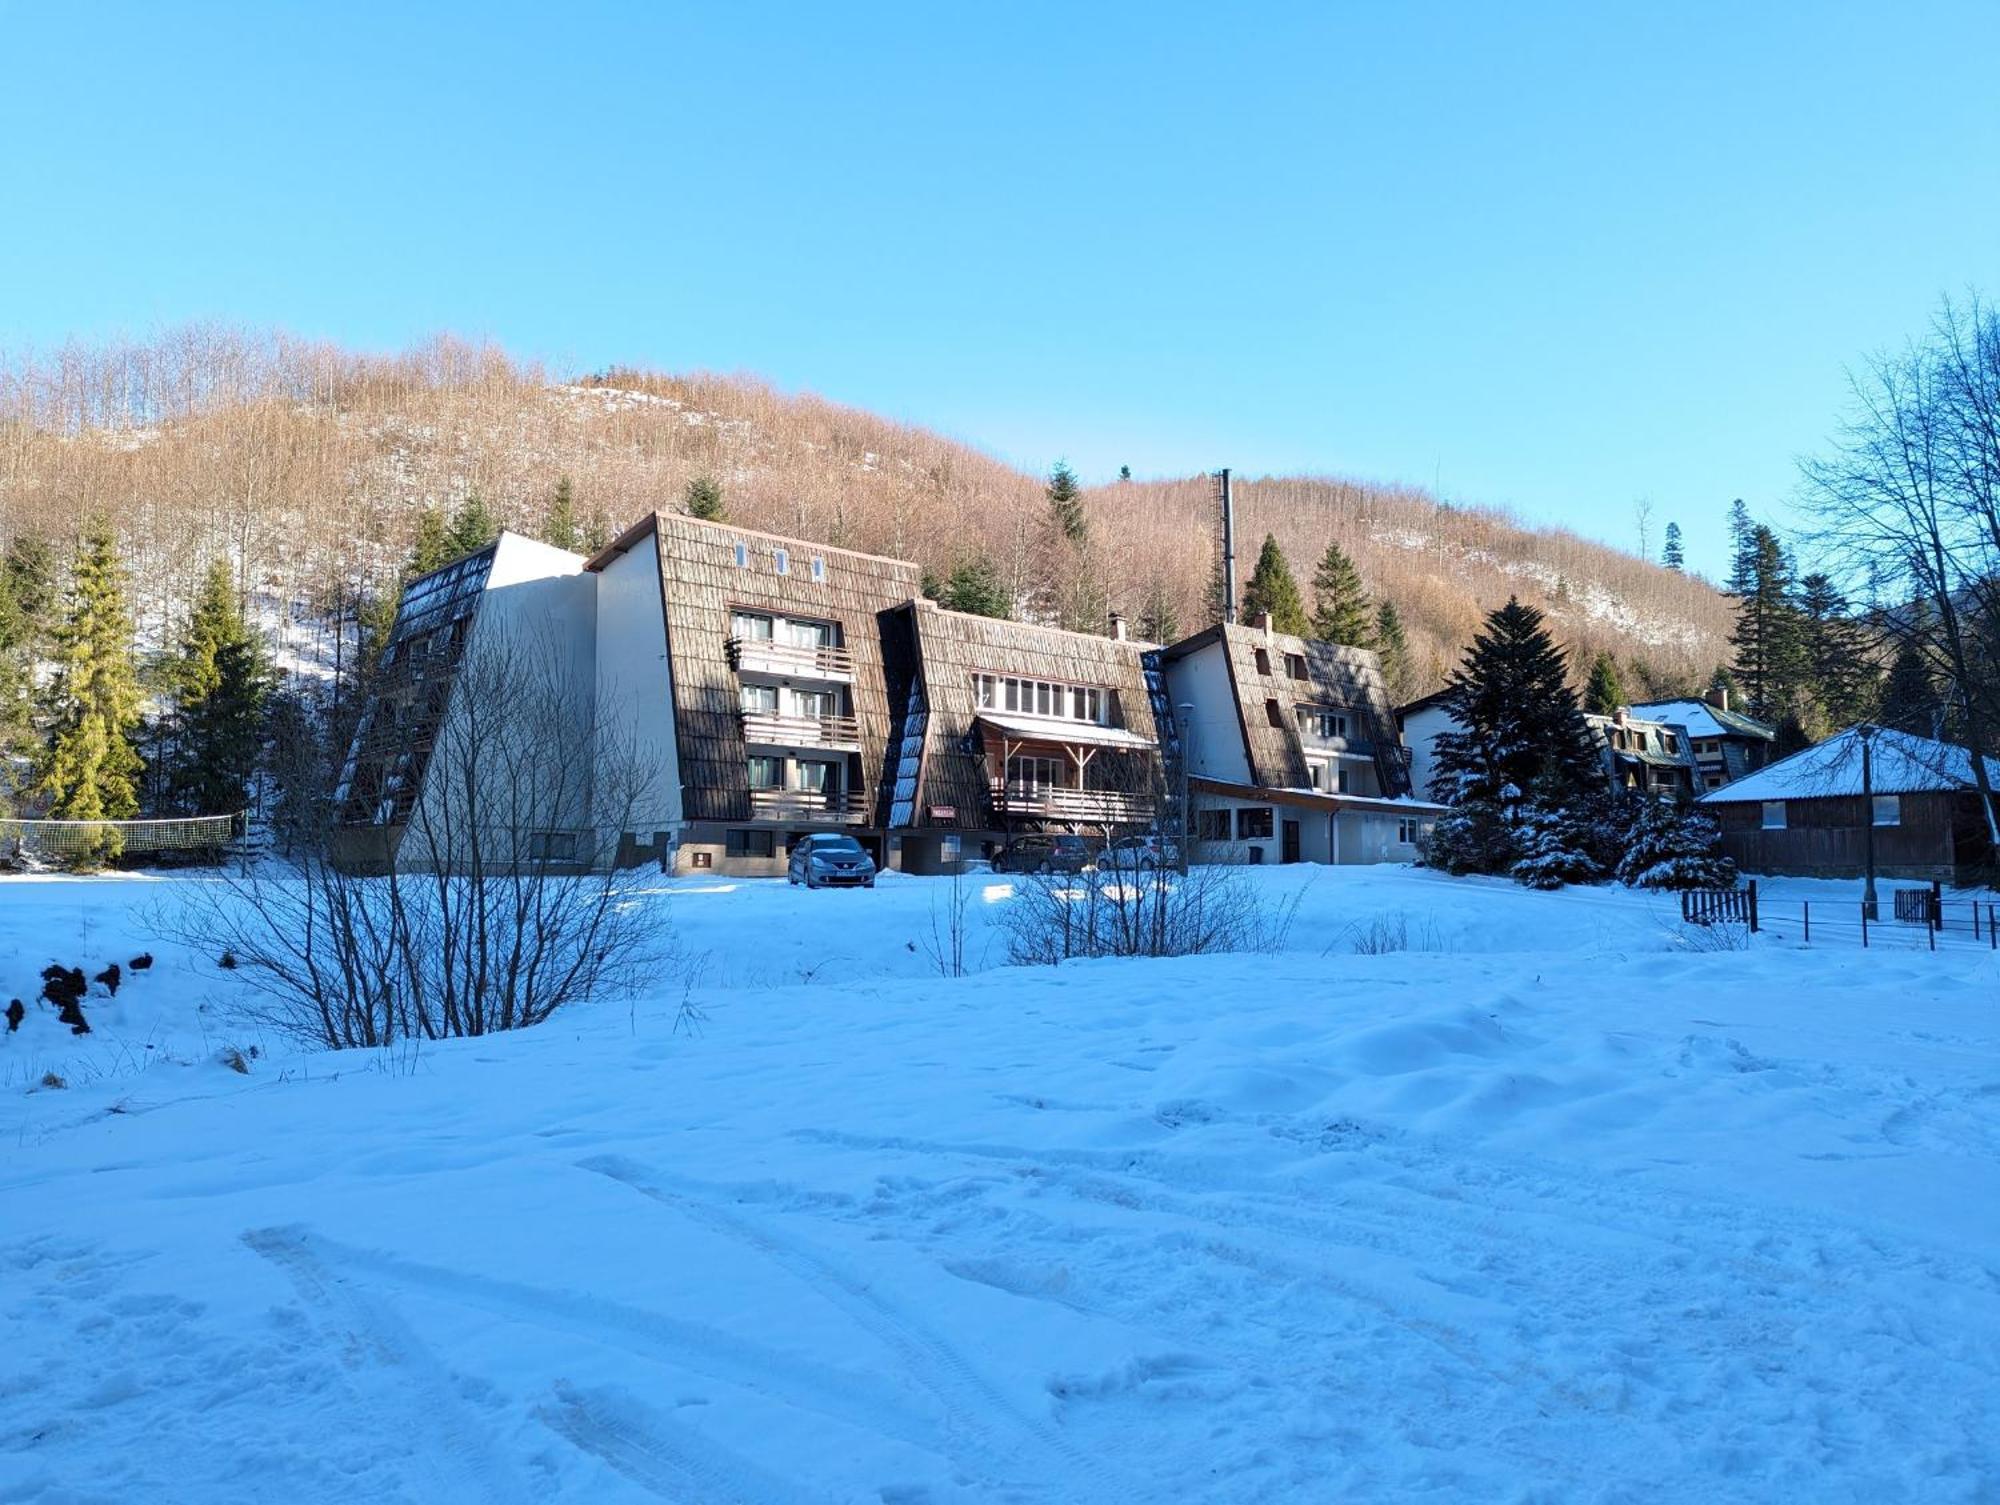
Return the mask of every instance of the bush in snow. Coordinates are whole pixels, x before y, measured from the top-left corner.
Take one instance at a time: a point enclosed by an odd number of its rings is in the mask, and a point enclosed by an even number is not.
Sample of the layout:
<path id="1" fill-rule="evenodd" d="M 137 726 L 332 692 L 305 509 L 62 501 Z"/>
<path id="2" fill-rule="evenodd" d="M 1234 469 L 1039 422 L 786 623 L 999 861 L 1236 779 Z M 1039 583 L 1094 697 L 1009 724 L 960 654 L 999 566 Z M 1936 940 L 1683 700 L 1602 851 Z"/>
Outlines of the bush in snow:
<path id="1" fill-rule="evenodd" d="M 1529 808 L 1516 830 L 1519 854 L 1510 870 L 1516 880 L 1533 889 L 1551 890 L 1573 883 L 1587 883 L 1601 880 L 1605 874 L 1604 866 L 1591 854 L 1592 824 L 1585 811 L 1554 808 Z"/>
<path id="2" fill-rule="evenodd" d="M 1521 855 L 1517 833 L 1498 804 L 1483 800 L 1471 800 L 1437 820 L 1421 852 L 1422 865 L 1455 875 L 1506 872 Z"/>
<path id="3" fill-rule="evenodd" d="M 1738 879 L 1734 862 L 1720 852 L 1719 830 L 1713 821 L 1692 809 L 1660 800 L 1641 800 L 1625 832 L 1624 851 L 1617 868 L 1617 878 L 1628 886 L 1659 889 L 1732 888 Z"/>

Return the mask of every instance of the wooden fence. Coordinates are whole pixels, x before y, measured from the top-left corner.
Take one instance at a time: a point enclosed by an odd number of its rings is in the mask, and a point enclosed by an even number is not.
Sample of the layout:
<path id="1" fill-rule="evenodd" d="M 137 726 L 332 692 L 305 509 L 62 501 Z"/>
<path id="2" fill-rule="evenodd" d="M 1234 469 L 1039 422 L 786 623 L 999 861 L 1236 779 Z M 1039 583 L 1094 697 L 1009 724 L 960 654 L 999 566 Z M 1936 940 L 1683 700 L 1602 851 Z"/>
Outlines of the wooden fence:
<path id="1" fill-rule="evenodd" d="M 1758 894 L 1756 882 L 1752 879 L 1745 888 L 1724 890 L 1708 889 L 1683 890 L 1680 895 L 1683 923 L 1707 926 L 1721 923 L 1744 924 L 1752 934 L 1759 930 Z"/>

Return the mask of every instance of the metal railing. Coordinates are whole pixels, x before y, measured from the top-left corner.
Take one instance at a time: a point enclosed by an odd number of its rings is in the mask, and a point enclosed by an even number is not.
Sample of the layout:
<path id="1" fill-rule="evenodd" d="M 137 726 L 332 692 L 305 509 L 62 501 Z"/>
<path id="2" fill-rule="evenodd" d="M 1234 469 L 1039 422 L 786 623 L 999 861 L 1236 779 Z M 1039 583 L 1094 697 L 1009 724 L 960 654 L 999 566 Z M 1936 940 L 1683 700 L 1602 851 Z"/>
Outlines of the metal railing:
<path id="1" fill-rule="evenodd" d="M 1026 787 L 995 782 L 991 787 L 990 798 L 995 813 L 1096 824 L 1139 824 L 1151 819 L 1158 803 L 1152 795 L 1061 787 Z"/>
<path id="2" fill-rule="evenodd" d="M 815 819 L 847 823 L 863 820 L 866 814 L 865 803 L 861 791 L 847 790 L 829 792 L 782 789 L 751 789 L 750 794 L 751 815 L 755 819 Z"/>
<path id="3" fill-rule="evenodd" d="M 725 642 L 731 665 L 739 672 L 766 673 L 785 677 L 843 681 L 852 679 L 854 667 L 852 654 L 844 648 L 794 644 L 771 639 L 732 637 Z"/>
<path id="4" fill-rule="evenodd" d="M 859 718 L 849 715 L 786 715 L 771 711 L 743 710 L 740 715 L 746 741 L 781 746 L 835 747 L 860 748 Z"/>

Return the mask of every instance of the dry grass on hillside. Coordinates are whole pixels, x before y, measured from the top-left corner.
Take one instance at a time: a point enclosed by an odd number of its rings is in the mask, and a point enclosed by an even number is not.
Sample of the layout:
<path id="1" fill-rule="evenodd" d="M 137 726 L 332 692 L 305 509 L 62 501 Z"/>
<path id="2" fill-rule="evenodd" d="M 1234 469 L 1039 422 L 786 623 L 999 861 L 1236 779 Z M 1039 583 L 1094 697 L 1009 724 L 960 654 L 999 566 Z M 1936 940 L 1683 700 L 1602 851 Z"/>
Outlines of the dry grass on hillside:
<path id="1" fill-rule="evenodd" d="M 226 550 L 257 590 L 294 607 L 285 634 L 304 650 L 333 604 L 381 581 L 405 551 L 423 506 L 452 507 L 474 488 L 511 527 L 538 531 L 559 477 L 570 477 L 581 509 L 613 530 L 652 507 L 672 508 L 695 476 L 720 478 L 730 516 L 756 527 L 918 560 L 942 573 L 970 553 L 989 555 L 1016 587 L 1033 579 L 1044 511 L 1040 481 L 970 447 L 921 429 L 744 379 L 616 371 L 574 380 L 444 337 L 397 356 L 373 357 L 277 335 L 198 326 L 142 344 L 67 349 L 0 362 L 0 535 L 31 528 L 64 535 L 91 509 L 109 510 L 127 539 L 144 628 L 165 629 L 209 558 Z M 1726 656 L 1727 606 L 1709 587 L 1564 533 L 1526 530 L 1504 514 L 1441 506 L 1421 493 L 1333 480 L 1249 481 L 1238 485 L 1240 559 L 1246 575 L 1265 530 L 1275 532 L 1304 583 L 1329 537 L 1353 553 L 1372 590 L 1397 601 L 1411 633 L 1418 691 L 1437 683 L 1485 610 L 1513 592 L 1548 607 L 1580 657 L 1603 646 L 1648 665 L 1662 685 L 1691 683 Z M 1113 602 L 1135 616 L 1149 592 L 1164 591 L 1186 629 L 1199 624 L 1216 534 L 1206 479 L 1098 487 L 1088 501 Z"/>

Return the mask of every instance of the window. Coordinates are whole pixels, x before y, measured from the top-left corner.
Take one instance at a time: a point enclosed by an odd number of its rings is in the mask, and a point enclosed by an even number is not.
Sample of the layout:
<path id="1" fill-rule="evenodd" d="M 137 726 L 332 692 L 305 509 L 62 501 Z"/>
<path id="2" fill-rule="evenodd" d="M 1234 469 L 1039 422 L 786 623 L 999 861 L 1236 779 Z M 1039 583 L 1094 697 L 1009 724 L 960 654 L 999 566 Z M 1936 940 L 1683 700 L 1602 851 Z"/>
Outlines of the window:
<path id="1" fill-rule="evenodd" d="M 746 713 L 776 713 L 778 706 L 778 692 L 775 686 L 745 684 L 740 687 L 740 707 Z"/>
<path id="2" fill-rule="evenodd" d="M 826 575 L 825 562 L 823 557 L 815 556 L 811 562 L 810 571 L 812 582 L 824 584 Z"/>
<path id="3" fill-rule="evenodd" d="M 974 678 L 975 704 L 982 709 L 998 709 L 1000 702 L 1000 683 L 997 676 L 977 673 Z"/>
<path id="4" fill-rule="evenodd" d="M 1421 826 L 1419 820 L 1413 817 L 1403 817 L 1398 819 L 1397 838 L 1398 844 L 1413 845 L 1417 843 L 1421 834 Z"/>
<path id="5" fill-rule="evenodd" d="M 1308 678 L 1307 664 L 1305 656 L 1301 654 L 1286 653 L 1285 658 L 1286 673 L 1288 677 L 1295 680 L 1303 681 Z"/>
<path id="6" fill-rule="evenodd" d="M 1761 803 L 1761 827 L 1766 830 L 1780 830 L 1787 829 L 1787 815 L 1785 802 L 1780 801 L 1769 801 Z"/>
<path id="7" fill-rule="evenodd" d="M 1327 776 L 1328 766 L 1323 762 L 1309 760 L 1307 764 L 1310 786 L 1316 790 L 1325 790 L 1327 786 Z"/>
<path id="8" fill-rule="evenodd" d="M 748 549 L 746 544 L 739 541 L 734 546 L 733 552 L 735 567 L 740 568 L 746 568 L 748 564 Z"/>
<path id="9" fill-rule="evenodd" d="M 783 788 L 785 759 L 776 756 L 755 755 L 748 758 L 748 786 L 754 790 L 767 790 Z"/>
<path id="10" fill-rule="evenodd" d="M 1298 726 L 1303 736 L 1326 740 L 1344 739 L 1347 734 L 1347 718 L 1345 714 L 1315 706 L 1300 706 L 1294 710 Z"/>
<path id="11" fill-rule="evenodd" d="M 1203 809 L 1195 811 L 1195 838 L 1200 841 L 1228 841 L 1231 837 L 1231 812 L 1225 809 L 1220 810 Z"/>
<path id="12" fill-rule="evenodd" d="M 775 856 L 774 833 L 767 830 L 730 830 L 726 836 L 726 852 L 730 857 L 756 857 L 769 858 Z"/>
<path id="13" fill-rule="evenodd" d="M 835 774 L 835 765 L 827 761 L 801 758 L 795 765 L 795 788 L 804 792 L 830 794 L 838 792 L 839 781 Z"/>
<path id="14" fill-rule="evenodd" d="M 1078 686 L 976 673 L 973 677 L 975 701 L 981 709 L 1000 709 L 1056 719 L 1071 719 L 1099 724 L 1109 724 L 1108 709 L 1113 705 L 1112 692 L 1096 687 Z"/>
<path id="15" fill-rule="evenodd" d="M 1337 769 L 1337 792 L 1344 793 L 1349 792 L 1349 770 L 1344 766 Z"/>
<path id="16" fill-rule="evenodd" d="M 1273 835 L 1273 812 L 1271 807 L 1249 807 L 1236 810 L 1236 827 L 1238 840 L 1267 839 Z"/>
<path id="17" fill-rule="evenodd" d="M 578 838 L 575 832 L 539 831 L 529 833 L 528 852 L 530 860 L 539 861 L 572 862 L 576 860 L 578 845 Z"/>
<path id="18" fill-rule="evenodd" d="M 730 631 L 733 638 L 751 641 L 769 641 L 773 638 L 774 622 L 770 616 L 752 612 L 734 611 L 731 617 Z"/>
<path id="19" fill-rule="evenodd" d="M 1269 652 L 1264 648 L 1260 647 L 1255 649 L 1255 659 L 1257 674 L 1268 677 L 1272 671 Z"/>
<path id="20" fill-rule="evenodd" d="M 1007 785 L 1010 792 L 1019 795 L 1032 795 L 1044 793 L 1058 786 L 1060 782 L 1058 762 L 1055 758 L 1027 755 L 1014 755 L 1007 762 Z"/>
<path id="21" fill-rule="evenodd" d="M 795 645 L 817 649 L 835 647 L 835 629 L 831 623 L 796 619 L 788 619 L 785 624 L 785 640 Z"/>
<path id="22" fill-rule="evenodd" d="M 1280 703 L 1275 699 L 1267 699 L 1265 703 L 1267 720 L 1270 726 L 1277 728 L 1282 728 L 1284 724 Z"/>
<path id="23" fill-rule="evenodd" d="M 1901 822 L 1900 796 L 1894 795 L 1873 795 L 1872 824 L 1877 827 L 1888 827 L 1899 826 Z"/>
<path id="24" fill-rule="evenodd" d="M 1681 750 L 1678 738 L 1675 733 L 1669 730 L 1662 730 L 1658 735 L 1661 748 L 1664 752 L 1671 754 L 1678 754 Z"/>
<path id="25" fill-rule="evenodd" d="M 775 574 L 786 575 L 789 571 L 789 558 L 788 551 L 781 546 L 773 549 L 773 562 Z"/>

